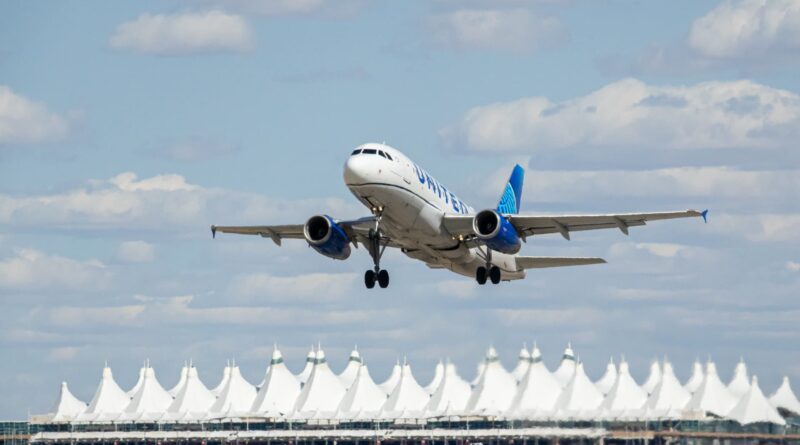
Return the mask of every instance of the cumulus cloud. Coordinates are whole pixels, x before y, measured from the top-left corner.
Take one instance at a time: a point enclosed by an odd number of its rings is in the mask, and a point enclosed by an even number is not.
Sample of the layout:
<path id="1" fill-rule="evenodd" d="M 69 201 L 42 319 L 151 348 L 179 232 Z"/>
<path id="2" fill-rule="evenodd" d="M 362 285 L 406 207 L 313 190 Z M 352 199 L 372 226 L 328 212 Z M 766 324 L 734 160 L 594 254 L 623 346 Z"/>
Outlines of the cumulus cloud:
<path id="1" fill-rule="evenodd" d="M 566 40 L 567 32 L 558 19 L 539 15 L 527 9 L 462 9 L 432 16 L 427 22 L 434 43 L 442 47 L 459 50 L 503 50 L 519 52 L 529 52 L 540 48 L 554 46 Z"/>
<path id="2" fill-rule="evenodd" d="M 714 219 L 715 230 L 735 236 L 742 237 L 754 242 L 778 242 L 786 244 L 797 244 L 800 240 L 800 214 L 795 213 L 785 214 L 770 213 L 754 215 L 750 214 L 721 214 Z"/>
<path id="3" fill-rule="evenodd" d="M 82 261 L 55 255 L 49 255 L 34 249 L 20 249 L 15 252 L 13 256 L 0 260 L 0 287 L 21 290 L 60 289 L 73 289 L 84 290 L 101 289 L 109 284 L 111 277 L 104 264 L 97 260 Z"/>
<path id="4" fill-rule="evenodd" d="M 791 92 L 770 87 L 750 81 L 706 82 L 690 86 L 654 86 L 635 79 L 624 79 L 605 86 L 587 95 L 555 103 L 546 97 L 533 97 L 475 107 L 466 112 L 458 123 L 439 132 L 445 143 L 455 148 L 477 151 L 522 151 L 533 152 L 548 149 L 614 147 L 651 147 L 677 149 L 782 147 L 795 141 L 800 127 L 800 96 Z"/>
<path id="5" fill-rule="evenodd" d="M 334 299 L 344 296 L 351 288 L 358 275 L 351 273 L 313 273 L 300 276 L 275 276 L 268 273 L 254 273 L 252 274 L 244 274 L 234 277 L 230 285 L 230 291 L 235 295 L 247 297 L 276 297 L 280 299 L 293 300 L 299 298 L 310 300 L 327 300 Z"/>
<path id="6" fill-rule="evenodd" d="M 795 272 L 800 272 L 800 262 L 790 261 L 789 260 L 786 264 L 786 269 Z"/>
<path id="7" fill-rule="evenodd" d="M 688 43 L 692 49 L 705 56 L 713 58 L 723 58 L 761 57 L 772 54 L 778 54 L 795 58 L 800 55 L 800 3 L 794 0 L 725 0 L 705 15 L 695 20 L 692 24 L 688 39 Z"/>
<path id="8" fill-rule="evenodd" d="M 131 263 L 144 263 L 153 261 L 155 258 L 155 249 L 153 245 L 144 241 L 127 241 L 120 244 L 117 251 L 117 258 L 121 261 Z"/>
<path id="9" fill-rule="evenodd" d="M 44 103 L 34 101 L 15 93 L 8 86 L 0 85 L 0 146 L 14 144 L 28 144 L 54 142 L 64 139 L 70 132 L 70 120 L 66 117 L 50 111 Z"/>
<path id="10" fill-rule="evenodd" d="M 135 20 L 118 25 L 115 33 L 110 39 L 109 43 L 112 48 L 159 55 L 182 55 L 200 53 L 234 51 L 246 51 L 253 47 L 252 33 L 246 20 L 240 15 L 225 13 L 221 9 L 201 12 L 188 12 L 173 14 L 142 14 Z"/>

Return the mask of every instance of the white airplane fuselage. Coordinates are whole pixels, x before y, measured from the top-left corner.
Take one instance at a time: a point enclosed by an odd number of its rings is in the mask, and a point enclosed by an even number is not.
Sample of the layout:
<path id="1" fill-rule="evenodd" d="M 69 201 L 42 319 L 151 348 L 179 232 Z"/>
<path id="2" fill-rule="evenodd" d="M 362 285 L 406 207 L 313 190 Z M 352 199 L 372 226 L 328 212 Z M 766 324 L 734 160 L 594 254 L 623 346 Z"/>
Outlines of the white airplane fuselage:
<path id="1" fill-rule="evenodd" d="M 468 248 L 445 229 L 442 223 L 445 214 L 474 214 L 474 209 L 466 204 L 455 194 L 398 150 L 384 144 L 368 143 L 356 148 L 344 164 L 344 181 L 351 192 L 371 211 L 381 215 L 380 229 L 409 257 L 423 261 L 432 268 L 445 268 L 464 276 L 473 277 L 477 268 L 486 265 L 486 247 Z M 501 268 L 504 281 L 525 278 L 525 272 L 517 270 L 515 256 L 492 251 L 491 263 Z"/>

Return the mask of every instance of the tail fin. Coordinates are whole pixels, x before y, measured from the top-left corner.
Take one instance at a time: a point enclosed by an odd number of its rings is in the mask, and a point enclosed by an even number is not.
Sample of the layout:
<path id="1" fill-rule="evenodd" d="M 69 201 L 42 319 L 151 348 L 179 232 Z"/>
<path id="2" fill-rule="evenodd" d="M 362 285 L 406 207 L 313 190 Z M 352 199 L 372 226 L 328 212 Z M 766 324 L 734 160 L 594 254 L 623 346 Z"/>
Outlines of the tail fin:
<path id="1" fill-rule="evenodd" d="M 522 190 L 524 178 L 524 170 L 520 165 L 516 165 L 513 170 L 511 176 L 506 184 L 502 195 L 497 207 L 497 212 L 508 214 L 518 214 L 520 207 Z"/>

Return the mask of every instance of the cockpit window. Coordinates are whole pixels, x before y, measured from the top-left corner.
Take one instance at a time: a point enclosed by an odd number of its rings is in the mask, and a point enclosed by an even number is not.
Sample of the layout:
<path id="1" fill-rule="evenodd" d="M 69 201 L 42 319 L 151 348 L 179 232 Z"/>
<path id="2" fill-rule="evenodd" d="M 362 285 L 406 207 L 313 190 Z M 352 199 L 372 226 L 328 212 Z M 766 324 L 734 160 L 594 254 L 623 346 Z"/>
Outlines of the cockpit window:
<path id="1" fill-rule="evenodd" d="M 386 154 L 381 150 L 378 150 L 378 154 L 383 157 L 386 158 Z"/>
<path id="2" fill-rule="evenodd" d="M 354 150 L 351 154 L 351 156 L 357 155 L 357 154 L 361 153 L 362 150 L 361 149 L 358 149 Z"/>
<path id="3" fill-rule="evenodd" d="M 375 149 L 363 149 L 362 152 L 362 154 L 377 154 L 377 150 Z"/>
<path id="4" fill-rule="evenodd" d="M 387 151 L 385 154 L 385 155 L 387 159 L 392 160 L 393 160 L 391 156 Z"/>

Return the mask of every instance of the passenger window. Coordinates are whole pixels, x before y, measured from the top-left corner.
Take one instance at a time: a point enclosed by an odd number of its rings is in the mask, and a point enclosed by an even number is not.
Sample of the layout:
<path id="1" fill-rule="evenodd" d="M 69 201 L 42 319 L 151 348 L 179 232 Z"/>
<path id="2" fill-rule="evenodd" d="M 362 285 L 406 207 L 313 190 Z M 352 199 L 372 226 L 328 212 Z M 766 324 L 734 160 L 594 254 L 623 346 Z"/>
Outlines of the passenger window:
<path id="1" fill-rule="evenodd" d="M 375 149 L 363 149 L 362 153 L 365 154 L 370 154 L 374 155 L 377 154 L 377 150 Z"/>
<path id="2" fill-rule="evenodd" d="M 351 154 L 351 156 L 357 155 L 357 154 L 361 153 L 361 149 L 358 149 L 354 150 Z"/>

